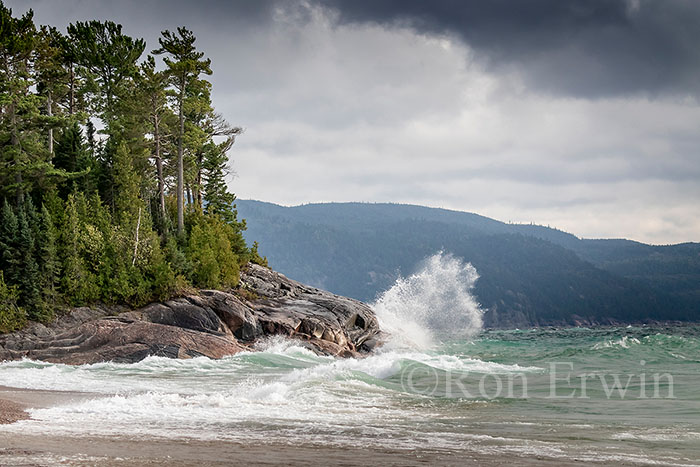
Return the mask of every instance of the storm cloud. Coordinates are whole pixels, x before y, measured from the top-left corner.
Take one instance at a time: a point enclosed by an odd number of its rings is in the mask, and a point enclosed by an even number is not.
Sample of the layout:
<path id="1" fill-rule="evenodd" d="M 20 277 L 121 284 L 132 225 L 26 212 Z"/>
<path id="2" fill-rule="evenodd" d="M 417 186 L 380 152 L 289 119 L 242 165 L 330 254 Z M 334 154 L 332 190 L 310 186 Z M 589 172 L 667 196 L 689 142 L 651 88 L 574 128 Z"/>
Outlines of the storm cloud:
<path id="1" fill-rule="evenodd" d="M 324 4 L 339 11 L 341 23 L 375 22 L 384 25 L 409 26 L 422 33 L 455 35 L 471 47 L 495 70 L 505 67 L 520 70 L 528 86 L 543 91 L 574 96 L 601 97 L 625 94 L 690 94 L 697 97 L 700 87 L 700 27 L 700 2 L 692 0 L 657 1 L 653 0 L 535 0 L 523 1 L 501 0 L 379 0 L 368 2 L 348 0 L 322 0 Z"/>
<path id="2" fill-rule="evenodd" d="M 285 204 L 331 201 L 402 202 L 469 211 L 502 220 L 550 225 L 586 237 L 625 237 L 653 243 L 700 241 L 700 148 L 698 90 L 700 83 L 700 1 L 551 0 L 359 1 L 342 0 L 236 1 L 149 1 L 91 2 L 79 0 L 5 0 L 18 13 L 33 7 L 37 23 L 64 27 L 70 22 L 95 18 L 123 23 L 126 33 L 147 39 L 147 51 L 157 47 L 159 31 L 185 25 L 196 33 L 198 48 L 213 60 L 213 98 L 217 109 L 232 123 L 246 128 L 229 154 L 237 176 L 228 181 L 237 196 Z"/>

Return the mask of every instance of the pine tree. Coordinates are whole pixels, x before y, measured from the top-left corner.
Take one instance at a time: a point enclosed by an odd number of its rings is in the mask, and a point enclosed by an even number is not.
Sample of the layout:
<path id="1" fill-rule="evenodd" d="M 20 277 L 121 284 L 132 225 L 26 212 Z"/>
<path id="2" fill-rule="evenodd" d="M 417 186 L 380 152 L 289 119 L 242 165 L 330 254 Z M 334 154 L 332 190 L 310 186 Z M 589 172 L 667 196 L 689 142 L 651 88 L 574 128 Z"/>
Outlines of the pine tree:
<path id="1" fill-rule="evenodd" d="M 6 200 L 4 200 L 2 211 L 0 214 L 0 270 L 8 271 L 5 276 L 10 285 L 15 285 L 19 284 L 21 274 L 20 265 L 20 256 L 18 248 L 18 230 L 19 230 L 17 217 L 14 211 Z"/>
<path id="2" fill-rule="evenodd" d="M 33 14 L 31 10 L 20 18 L 12 18 L 12 11 L 0 3 L 0 85 L 0 195 L 15 196 L 17 206 L 22 203 L 27 192 L 39 193 L 54 184 L 56 179 L 64 178 L 69 175 L 61 170 L 57 170 L 51 163 L 51 154 L 46 144 L 49 130 L 60 123 L 60 119 L 42 114 L 41 109 L 45 108 L 45 97 L 34 92 L 35 87 L 41 88 L 35 64 L 38 37 L 33 21 Z"/>
<path id="3" fill-rule="evenodd" d="M 47 126 L 47 141 L 48 151 L 51 157 L 54 153 L 54 128 L 65 125 L 65 120 L 59 117 L 54 117 L 58 102 L 67 94 L 69 89 L 67 85 L 70 77 L 68 70 L 64 67 L 65 61 L 64 47 L 65 40 L 61 33 L 54 27 L 42 26 L 37 37 L 35 52 L 35 72 L 38 93 L 45 97 L 46 114 L 50 119 Z"/>
<path id="4" fill-rule="evenodd" d="M 134 39 L 122 33 L 122 26 L 111 21 L 102 22 L 94 20 L 87 22 L 77 22 L 68 26 L 68 33 L 73 46 L 72 50 L 76 61 L 84 71 L 88 80 L 93 79 L 99 87 L 99 92 L 93 102 L 93 107 L 102 114 L 103 121 L 108 124 L 115 116 L 115 100 L 121 96 L 124 83 L 136 73 L 136 64 L 145 48 L 145 42 L 141 39 Z"/>
<path id="5" fill-rule="evenodd" d="M 60 250 L 62 275 L 60 283 L 62 292 L 68 301 L 74 305 L 83 305 L 95 301 L 100 295 L 95 276 L 89 272 L 81 255 L 81 249 L 85 247 L 79 243 L 83 227 L 80 221 L 75 197 L 70 195 L 66 204 L 63 223 L 60 233 Z"/>
<path id="6" fill-rule="evenodd" d="M 171 58 L 165 57 L 164 61 L 168 67 L 168 72 L 176 89 L 178 100 L 177 104 L 179 120 L 177 160 L 177 231 L 181 236 L 184 232 L 184 103 L 185 95 L 188 84 L 191 80 L 196 80 L 201 73 L 211 74 L 211 59 L 202 60 L 204 54 L 196 51 L 194 44 L 196 39 L 192 32 L 181 26 L 177 30 L 177 35 L 166 30 L 161 33 L 163 37 L 159 38 L 160 48 L 152 52 L 156 54 L 168 53 Z"/>
<path id="7" fill-rule="evenodd" d="M 17 288 L 6 284 L 4 278 L 3 270 L 0 270 L 0 333 L 11 332 L 22 328 L 26 321 L 26 316 L 23 310 L 17 304 L 19 296 Z"/>
<path id="8" fill-rule="evenodd" d="M 21 295 L 20 304 L 24 306 L 27 311 L 29 318 L 35 320 L 43 320 L 44 315 L 41 297 L 39 270 L 35 254 L 35 244 L 36 212 L 29 197 L 18 211 L 17 220 L 18 227 L 17 236 L 18 266 L 21 271 L 18 284 Z"/>
<path id="9" fill-rule="evenodd" d="M 130 228 L 137 223 L 139 212 L 143 211 L 139 188 L 140 184 L 140 178 L 134 169 L 133 164 L 132 157 L 129 153 L 125 143 L 121 142 L 117 148 L 113 160 L 113 178 L 115 197 L 115 220 L 121 225 L 126 228 Z"/>
<path id="10" fill-rule="evenodd" d="M 155 60 L 150 54 L 141 67 L 140 83 L 141 92 L 148 105 L 148 117 L 153 145 L 152 154 L 156 167 L 156 174 L 158 186 L 158 206 L 162 217 L 166 216 L 165 193 L 165 181 L 163 168 L 167 126 L 167 118 L 171 113 L 167 106 L 166 92 L 167 84 L 167 75 L 163 72 L 156 72 L 155 67 Z"/>
<path id="11" fill-rule="evenodd" d="M 205 176 L 205 182 L 204 187 L 206 203 L 206 207 L 205 211 L 210 214 L 218 215 L 228 222 L 235 220 L 231 215 L 235 195 L 229 193 L 225 178 L 228 173 L 228 158 L 218 145 L 211 142 L 204 148 L 204 155 L 203 169 Z"/>
<path id="12" fill-rule="evenodd" d="M 36 131 L 31 131 L 39 114 L 38 108 L 40 101 L 30 90 L 32 85 L 30 61 L 34 47 L 36 32 L 33 20 L 33 12 L 30 10 L 20 18 L 14 18 L 11 10 L 0 3 L 0 103 L 2 107 L 0 114 L 0 142 L 0 166 L 8 168 L 1 173 L 0 185 L 6 195 L 15 194 L 18 204 L 23 200 L 27 183 L 24 179 L 34 162 L 35 154 L 40 152 Z"/>
<path id="13" fill-rule="evenodd" d="M 70 172 L 77 172 L 83 169 L 82 165 L 85 164 L 86 154 L 82 132 L 78 123 L 75 122 L 64 130 L 56 148 L 54 160 L 54 166 L 58 168 L 62 168 Z"/>
<path id="14" fill-rule="evenodd" d="M 77 190 L 89 193 L 93 192 L 97 190 L 97 181 L 95 178 L 95 161 L 87 151 L 81 128 L 75 120 L 71 125 L 65 128 L 56 146 L 53 164 L 57 169 L 63 169 L 66 173 L 66 182 L 62 184 L 60 191 L 64 198 L 70 193 Z"/>
<path id="15" fill-rule="evenodd" d="M 35 28 L 32 10 L 16 19 L 0 0 L 0 271 L 0 333 L 19 329 L 27 319 L 49 322 L 57 305 L 89 305 L 98 300 L 140 306 L 153 299 L 166 299 L 191 284 L 203 287 L 232 287 L 238 282 L 240 265 L 249 260 L 262 262 L 256 247 L 248 249 L 241 233 L 246 224 L 236 218 L 235 196 L 227 190 L 228 152 L 242 128 L 233 127 L 213 111 L 210 83 L 199 76 L 211 73 L 210 61 L 194 48 L 195 36 L 186 28 L 163 32 L 157 54 L 165 54 L 166 71 L 156 71 L 155 59 L 149 56 L 141 66 L 136 66 L 146 44 L 123 34 L 121 26 L 109 21 L 80 22 L 70 25 L 65 36 L 52 27 Z M 177 212 L 178 237 L 171 235 L 172 218 L 167 214 Z M 94 125 L 97 117 L 106 125 L 99 132 Z M 194 209 L 184 210 L 185 192 Z M 32 202 L 41 202 L 39 212 Z"/>
<path id="16" fill-rule="evenodd" d="M 51 215 L 45 205 L 42 205 L 40 216 L 40 227 L 39 234 L 37 238 L 38 250 L 39 273 L 41 280 L 40 287 L 41 289 L 42 301 L 50 307 L 56 304 L 58 297 L 57 288 L 59 280 L 60 270 L 60 262 L 58 257 L 57 242 L 57 232 Z"/>

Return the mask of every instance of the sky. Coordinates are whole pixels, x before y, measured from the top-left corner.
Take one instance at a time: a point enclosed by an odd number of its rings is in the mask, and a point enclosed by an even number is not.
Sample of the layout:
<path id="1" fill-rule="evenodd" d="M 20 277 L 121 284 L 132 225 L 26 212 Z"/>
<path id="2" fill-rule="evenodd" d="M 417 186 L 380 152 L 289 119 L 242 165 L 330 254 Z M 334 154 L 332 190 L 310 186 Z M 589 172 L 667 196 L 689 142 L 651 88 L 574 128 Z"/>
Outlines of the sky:
<path id="1" fill-rule="evenodd" d="M 627 238 L 657 245 L 700 240 L 700 0 L 262 0 L 200 1 L 170 0 L 4 0 L 17 14 L 33 7 L 37 24 L 52 24 L 65 31 L 66 25 L 77 20 L 107 19 L 123 24 L 125 33 L 146 39 L 148 51 L 157 48 L 160 31 L 183 25 L 195 32 L 198 48 L 212 59 L 213 105 L 232 124 L 246 128 L 229 154 L 234 173 L 228 183 L 238 197 L 291 205 L 314 202 L 347 201 L 409 203 L 478 213 L 502 221 L 548 225 L 587 238 Z"/>

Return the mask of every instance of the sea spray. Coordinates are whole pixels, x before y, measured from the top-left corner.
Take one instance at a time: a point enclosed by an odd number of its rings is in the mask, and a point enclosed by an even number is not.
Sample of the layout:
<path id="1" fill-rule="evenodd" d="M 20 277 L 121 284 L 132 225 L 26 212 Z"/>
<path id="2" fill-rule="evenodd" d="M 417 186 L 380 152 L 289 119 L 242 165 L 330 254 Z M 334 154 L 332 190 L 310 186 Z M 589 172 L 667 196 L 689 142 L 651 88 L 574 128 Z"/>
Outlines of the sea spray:
<path id="1" fill-rule="evenodd" d="M 422 261 L 416 273 L 405 278 L 399 277 L 394 286 L 384 292 L 372 306 L 377 315 L 381 328 L 392 336 L 388 347 L 408 347 L 426 349 L 434 347 L 436 338 L 448 336 L 452 338 L 471 338 L 481 330 L 483 312 L 471 292 L 479 276 L 472 265 L 442 251 Z"/>

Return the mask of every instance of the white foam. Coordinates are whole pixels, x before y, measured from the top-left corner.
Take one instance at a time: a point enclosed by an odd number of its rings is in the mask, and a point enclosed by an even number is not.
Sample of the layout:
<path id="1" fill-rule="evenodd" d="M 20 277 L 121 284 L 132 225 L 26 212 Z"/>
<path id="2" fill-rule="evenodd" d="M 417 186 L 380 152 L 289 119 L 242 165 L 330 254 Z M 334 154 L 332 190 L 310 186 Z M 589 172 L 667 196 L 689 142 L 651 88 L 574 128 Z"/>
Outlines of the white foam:
<path id="1" fill-rule="evenodd" d="M 641 430 L 633 432 L 622 432 L 611 435 L 612 439 L 625 440 L 639 440 L 653 442 L 665 442 L 670 441 L 672 442 L 687 441 L 695 442 L 700 441 L 700 433 L 681 430 L 654 429 L 650 430 Z"/>
<path id="2" fill-rule="evenodd" d="M 302 341 L 290 338 L 286 336 L 279 335 L 275 335 L 256 342 L 255 347 L 256 351 L 273 354 L 298 357 L 301 356 L 314 358 L 318 356 L 307 347 L 303 345 Z"/>
<path id="3" fill-rule="evenodd" d="M 447 334 L 453 337 L 470 338 L 481 330 L 483 312 L 471 292 L 479 276 L 472 265 L 443 252 L 439 252 L 425 260 L 416 273 L 406 278 L 399 277 L 394 286 L 384 292 L 372 306 L 377 315 L 381 327 L 393 337 L 387 345 L 397 348 L 406 348 L 428 349 L 434 346 L 436 336 Z"/>
<path id="4" fill-rule="evenodd" d="M 621 339 L 615 340 L 610 340 L 595 344 L 592 348 L 594 350 L 600 350 L 606 348 L 611 348 L 618 347 L 627 349 L 632 345 L 636 345 L 641 344 L 640 340 L 636 338 L 627 336 L 623 336 Z"/>

